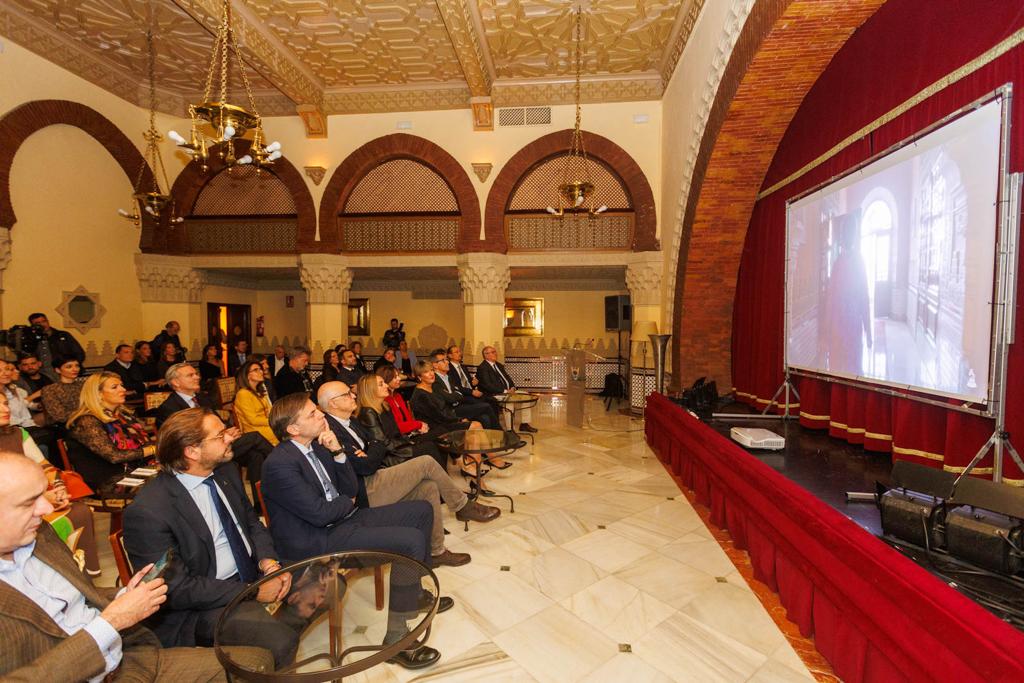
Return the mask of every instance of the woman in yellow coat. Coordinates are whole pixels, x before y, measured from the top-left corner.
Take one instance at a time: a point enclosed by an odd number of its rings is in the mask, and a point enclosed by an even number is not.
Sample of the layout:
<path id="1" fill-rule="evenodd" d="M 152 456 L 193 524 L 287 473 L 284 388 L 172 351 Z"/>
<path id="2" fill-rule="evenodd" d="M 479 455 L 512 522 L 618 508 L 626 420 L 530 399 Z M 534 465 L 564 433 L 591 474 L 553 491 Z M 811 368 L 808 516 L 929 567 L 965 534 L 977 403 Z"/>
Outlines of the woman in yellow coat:
<path id="1" fill-rule="evenodd" d="M 269 416 L 271 404 L 265 385 L 266 378 L 260 362 L 256 360 L 247 360 L 236 373 L 236 392 L 234 400 L 234 409 L 237 425 L 243 433 L 258 431 L 273 445 L 277 445 L 279 440 L 273 433 L 269 425 Z"/>

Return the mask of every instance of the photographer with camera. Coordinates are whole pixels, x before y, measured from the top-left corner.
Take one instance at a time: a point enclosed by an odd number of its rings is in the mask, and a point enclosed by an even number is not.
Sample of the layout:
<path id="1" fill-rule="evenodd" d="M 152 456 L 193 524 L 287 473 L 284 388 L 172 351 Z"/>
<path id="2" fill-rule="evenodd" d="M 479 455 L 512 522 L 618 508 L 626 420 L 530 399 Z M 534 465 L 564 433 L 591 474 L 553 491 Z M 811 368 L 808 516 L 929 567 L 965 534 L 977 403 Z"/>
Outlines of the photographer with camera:
<path id="1" fill-rule="evenodd" d="M 383 349 L 391 348 L 398 349 L 401 342 L 405 340 L 404 323 L 399 323 L 397 318 L 390 319 L 390 328 L 385 333 L 383 337 Z"/>
<path id="2" fill-rule="evenodd" d="M 42 373 L 55 382 L 57 377 L 51 364 L 54 357 L 74 358 L 84 365 L 85 353 L 78 341 L 69 332 L 51 327 L 46 314 L 36 312 L 28 317 L 29 326 L 16 326 L 8 332 L 8 345 L 20 354 L 30 354 L 40 361 Z"/>

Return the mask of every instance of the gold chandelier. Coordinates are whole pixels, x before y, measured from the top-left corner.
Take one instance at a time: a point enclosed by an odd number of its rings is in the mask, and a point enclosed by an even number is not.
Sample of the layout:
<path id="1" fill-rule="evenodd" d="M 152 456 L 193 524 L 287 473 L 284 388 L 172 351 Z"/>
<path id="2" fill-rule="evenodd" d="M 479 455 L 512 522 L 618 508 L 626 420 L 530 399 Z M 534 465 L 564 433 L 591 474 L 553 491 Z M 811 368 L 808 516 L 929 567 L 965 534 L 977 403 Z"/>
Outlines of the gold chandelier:
<path id="1" fill-rule="evenodd" d="M 120 215 L 134 223 L 137 228 L 141 225 L 141 216 L 138 208 L 141 203 L 145 212 L 158 221 L 163 210 L 171 205 L 170 222 L 179 223 L 184 220 L 173 213 L 173 201 L 170 195 L 164 192 L 162 188 L 169 186 L 159 146 L 163 139 L 156 129 L 155 121 L 156 105 L 155 74 L 155 51 L 153 41 L 152 27 L 147 32 L 149 92 L 149 129 L 143 134 L 146 141 L 145 159 L 140 167 L 135 183 L 131 213 L 123 209 L 117 209 Z M 147 191 L 142 186 L 144 172 L 147 166 L 152 170 L 152 187 Z M 161 176 L 163 180 L 162 186 L 160 182 Z"/>
<path id="2" fill-rule="evenodd" d="M 178 146 L 200 163 L 203 172 L 208 171 L 208 161 L 211 153 L 216 153 L 226 166 L 253 164 L 259 170 L 282 156 L 280 143 L 276 141 L 266 146 L 262 123 L 240 55 L 231 22 L 230 0 L 223 0 L 222 15 L 211 58 L 202 103 L 190 104 L 191 132 L 188 140 L 173 130 L 167 134 Z M 249 110 L 227 102 L 229 52 L 234 54 L 248 100 Z M 234 138 L 243 138 L 249 130 L 253 132 L 250 152 L 236 160 L 233 142 Z M 219 99 L 212 100 L 214 77 L 219 68 Z M 205 123 L 215 131 L 212 136 L 204 135 L 200 129 Z"/>
<path id="3" fill-rule="evenodd" d="M 558 209 L 550 205 L 545 211 L 562 219 L 566 212 L 576 213 L 586 211 L 589 218 L 595 218 L 608 209 L 603 205 L 595 209 L 593 205 L 595 186 L 592 181 L 589 160 L 587 156 L 581 129 L 581 81 L 582 59 L 582 8 L 578 6 L 575 13 L 575 123 L 572 135 L 569 154 L 565 158 L 562 182 L 558 188 Z"/>

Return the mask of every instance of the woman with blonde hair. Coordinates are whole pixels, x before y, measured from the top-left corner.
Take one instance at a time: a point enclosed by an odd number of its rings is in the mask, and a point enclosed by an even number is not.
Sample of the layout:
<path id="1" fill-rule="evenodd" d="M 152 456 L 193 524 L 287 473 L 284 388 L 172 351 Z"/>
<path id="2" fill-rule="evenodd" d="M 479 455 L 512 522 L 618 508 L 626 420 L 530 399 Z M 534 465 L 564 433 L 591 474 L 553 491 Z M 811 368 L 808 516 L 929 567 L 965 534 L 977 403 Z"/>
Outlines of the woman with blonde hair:
<path id="1" fill-rule="evenodd" d="M 234 401 L 234 408 L 237 425 L 243 433 L 256 431 L 263 435 L 275 447 L 279 441 L 269 425 L 269 416 L 272 405 L 266 385 L 266 379 L 261 359 L 250 358 L 241 366 L 236 374 L 236 391 Z"/>
<path id="2" fill-rule="evenodd" d="M 145 429 L 135 418 L 133 413 L 125 407 L 126 390 L 117 374 L 105 371 L 89 376 L 83 384 L 78 408 L 69 417 L 67 423 L 70 437 L 89 451 L 85 453 L 69 446 L 69 456 L 86 483 L 95 488 L 113 477 L 126 471 L 130 462 L 140 466 L 145 459 L 153 457 L 156 449 Z"/>
<path id="3" fill-rule="evenodd" d="M 390 394 L 389 387 L 382 377 L 376 374 L 365 374 L 358 381 L 357 399 L 358 409 L 355 417 L 367 428 L 373 439 L 387 443 L 389 452 L 410 453 L 412 457 L 423 455 L 429 455 L 445 470 L 448 460 L 440 451 L 431 437 L 423 437 L 419 434 L 403 435 L 392 412 L 392 406 L 387 400 Z"/>

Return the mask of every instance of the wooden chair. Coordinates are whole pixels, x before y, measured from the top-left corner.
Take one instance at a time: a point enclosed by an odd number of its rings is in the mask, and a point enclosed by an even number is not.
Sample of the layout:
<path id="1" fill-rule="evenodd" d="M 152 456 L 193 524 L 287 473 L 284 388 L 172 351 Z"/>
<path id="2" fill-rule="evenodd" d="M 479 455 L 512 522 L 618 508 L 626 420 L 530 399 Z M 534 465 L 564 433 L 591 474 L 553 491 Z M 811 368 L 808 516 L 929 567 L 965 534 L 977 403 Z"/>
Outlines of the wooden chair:
<path id="1" fill-rule="evenodd" d="M 262 496 L 261 482 L 255 482 L 255 491 L 262 516 L 266 525 L 269 527 L 270 523 L 269 515 L 267 509 L 263 495 Z"/>
<path id="2" fill-rule="evenodd" d="M 119 580 L 123 586 L 127 586 L 131 579 L 134 573 L 124 547 L 123 538 L 123 531 L 120 529 L 109 535 L 109 541 L 111 545 L 115 562 L 118 572 Z"/>
<path id="3" fill-rule="evenodd" d="M 214 385 L 216 396 L 219 406 L 223 409 L 227 409 L 228 404 L 233 402 L 236 390 L 234 377 L 217 378 Z"/>
<path id="4" fill-rule="evenodd" d="M 56 441 L 59 453 L 61 457 L 64 471 L 74 472 L 75 470 L 70 460 L 67 447 L 64 439 L 58 439 Z"/>
<path id="5" fill-rule="evenodd" d="M 170 396 L 171 392 L 167 391 L 162 391 L 160 392 L 148 392 L 143 395 L 143 410 L 147 412 L 157 408 Z"/>

